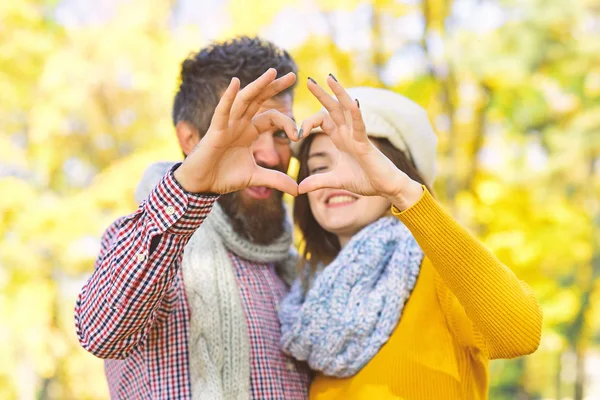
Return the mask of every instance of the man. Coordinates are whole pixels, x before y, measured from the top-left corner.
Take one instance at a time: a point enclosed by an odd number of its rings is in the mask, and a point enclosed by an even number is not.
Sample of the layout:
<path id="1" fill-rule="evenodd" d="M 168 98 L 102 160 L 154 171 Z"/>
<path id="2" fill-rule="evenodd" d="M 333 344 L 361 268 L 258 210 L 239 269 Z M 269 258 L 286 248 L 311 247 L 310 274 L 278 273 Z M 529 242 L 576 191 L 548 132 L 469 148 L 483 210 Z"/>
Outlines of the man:
<path id="1" fill-rule="evenodd" d="M 285 174 L 291 155 L 289 141 L 299 136 L 292 118 L 292 104 L 296 65 L 286 52 L 265 41 L 244 37 L 206 48 L 182 62 L 180 87 L 174 101 L 173 118 L 180 147 L 186 157 L 183 163 L 174 165 L 157 164 L 147 171 L 136 193 L 143 201 L 135 213 L 119 219 L 105 232 L 93 275 L 82 289 L 75 308 L 76 329 L 82 347 L 104 360 L 111 397 L 123 399 L 290 399 L 306 397 L 309 382 L 308 369 L 282 353 L 279 342 L 278 302 L 288 289 L 282 278 L 290 259 L 291 230 L 282 202 L 282 190 L 296 196 L 297 184 Z"/>

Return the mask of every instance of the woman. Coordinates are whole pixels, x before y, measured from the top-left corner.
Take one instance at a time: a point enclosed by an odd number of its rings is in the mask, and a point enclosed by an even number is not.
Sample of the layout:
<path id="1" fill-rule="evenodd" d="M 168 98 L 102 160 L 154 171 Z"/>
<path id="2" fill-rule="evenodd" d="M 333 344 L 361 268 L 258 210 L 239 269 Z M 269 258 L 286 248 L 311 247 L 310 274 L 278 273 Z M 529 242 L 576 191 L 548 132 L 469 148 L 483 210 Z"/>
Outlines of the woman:
<path id="1" fill-rule="evenodd" d="M 434 200 L 430 189 L 435 177 L 435 136 L 423 109 L 408 99 L 387 90 L 368 88 L 346 90 L 330 75 L 327 83 L 337 98 L 330 97 L 314 80 L 309 79 L 308 87 L 326 109 L 305 121 L 299 134 L 311 132 L 300 147 L 299 193 L 293 213 L 305 239 L 304 269 L 280 307 L 283 350 L 309 364 L 317 373 L 310 390 L 310 399 L 486 399 L 489 359 L 517 357 L 534 352 L 539 345 L 542 317 L 539 306 L 531 290 L 463 228 Z"/>

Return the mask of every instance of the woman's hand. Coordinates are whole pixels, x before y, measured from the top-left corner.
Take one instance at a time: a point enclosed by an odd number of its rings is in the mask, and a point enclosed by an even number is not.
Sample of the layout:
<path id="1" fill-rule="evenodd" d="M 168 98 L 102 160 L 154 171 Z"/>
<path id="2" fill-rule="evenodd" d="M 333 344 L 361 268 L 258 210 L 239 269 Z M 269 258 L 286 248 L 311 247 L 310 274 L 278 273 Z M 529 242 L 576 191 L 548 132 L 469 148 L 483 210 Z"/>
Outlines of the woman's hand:
<path id="1" fill-rule="evenodd" d="M 422 186 L 396 167 L 368 138 L 358 101 L 351 98 L 340 83 L 331 74 L 327 81 L 336 98 L 332 97 L 313 80 L 309 77 L 308 88 L 328 112 L 321 111 L 302 122 L 302 130 L 308 133 L 318 126 L 330 137 L 339 151 L 337 163 L 329 172 L 309 176 L 299 184 L 299 193 L 302 194 L 322 188 L 333 188 L 347 190 L 360 195 L 385 197 L 400 210 L 404 210 L 419 200 L 423 192 Z"/>

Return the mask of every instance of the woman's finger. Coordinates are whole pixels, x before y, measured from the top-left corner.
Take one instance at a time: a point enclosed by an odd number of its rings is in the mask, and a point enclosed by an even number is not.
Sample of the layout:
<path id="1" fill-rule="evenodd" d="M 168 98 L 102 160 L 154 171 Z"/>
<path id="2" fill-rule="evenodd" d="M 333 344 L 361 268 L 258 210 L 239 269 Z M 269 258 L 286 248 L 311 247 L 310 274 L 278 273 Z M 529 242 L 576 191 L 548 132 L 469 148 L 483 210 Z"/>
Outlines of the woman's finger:
<path id="1" fill-rule="evenodd" d="M 295 197 L 298 195 L 298 184 L 289 176 L 282 172 L 257 166 L 248 185 L 249 187 L 264 186 L 272 188 L 289 194 Z"/>
<path id="2" fill-rule="evenodd" d="M 353 101 L 350 107 L 350 113 L 352 122 L 353 130 L 353 136 L 355 140 L 364 142 L 369 140 L 368 135 L 362 114 L 360 110 L 359 100 L 357 99 Z"/>
<path id="3" fill-rule="evenodd" d="M 324 188 L 343 189 L 340 183 L 338 178 L 335 173 L 335 171 L 330 171 L 332 172 L 328 172 L 311 175 L 302 180 L 298 186 L 298 194 L 303 194 Z"/>
<path id="4" fill-rule="evenodd" d="M 345 110 L 349 111 L 352 105 L 353 101 L 352 97 L 347 93 L 342 85 L 330 74 L 327 80 L 327 84 L 331 89 L 339 103 Z"/>
<path id="5" fill-rule="evenodd" d="M 352 133 L 355 140 L 363 141 L 368 139 L 366 130 L 359 106 L 359 102 L 348 94 L 343 86 L 331 75 L 330 75 L 327 82 L 336 97 L 343 108 L 347 115 L 350 115 L 352 126 Z"/>
<path id="6" fill-rule="evenodd" d="M 308 78 L 307 86 L 309 90 L 317 99 L 329 113 L 334 122 L 339 126 L 342 126 L 346 124 L 346 119 L 342 108 L 338 101 L 331 96 L 319 85 L 312 78 Z"/>
<path id="7" fill-rule="evenodd" d="M 301 127 L 298 133 L 300 139 L 308 137 L 314 129 L 319 128 L 328 135 L 333 135 L 338 128 L 329 115 L 326 110 L 322 110 L 305 119 L 301 124 Z"/>

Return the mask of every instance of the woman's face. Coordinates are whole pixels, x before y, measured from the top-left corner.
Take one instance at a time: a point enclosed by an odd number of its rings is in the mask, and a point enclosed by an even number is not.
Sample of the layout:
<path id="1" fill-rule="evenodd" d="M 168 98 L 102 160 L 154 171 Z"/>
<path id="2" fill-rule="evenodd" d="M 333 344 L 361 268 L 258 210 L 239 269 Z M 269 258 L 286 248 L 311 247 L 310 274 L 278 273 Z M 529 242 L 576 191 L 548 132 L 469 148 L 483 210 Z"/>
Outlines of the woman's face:
<path id="1" fill-rule="evenodd" d="M 311 210 L 316 220 L 323 229 L 338 236 L 341 245 L 344 246 L 350 238 L 364 227 L 382 217 L 391 206 L 390 202 L 383 197 L 375 196 L 360 196 L 347 191 L 336 189 L 320 189 L 307 194 Z M 324 134 L 319 134 L 312 141 L 308 155 L 307 163 L 309 175 L 327 172 L 334 168 L 337 163 L 338 151 L 330 138 Z"/>

